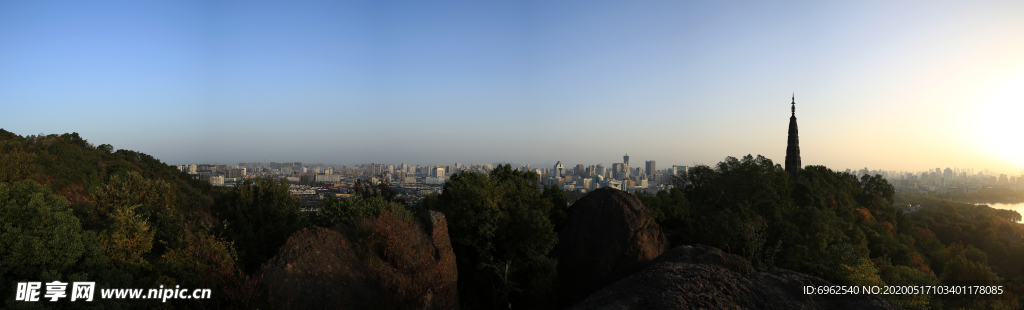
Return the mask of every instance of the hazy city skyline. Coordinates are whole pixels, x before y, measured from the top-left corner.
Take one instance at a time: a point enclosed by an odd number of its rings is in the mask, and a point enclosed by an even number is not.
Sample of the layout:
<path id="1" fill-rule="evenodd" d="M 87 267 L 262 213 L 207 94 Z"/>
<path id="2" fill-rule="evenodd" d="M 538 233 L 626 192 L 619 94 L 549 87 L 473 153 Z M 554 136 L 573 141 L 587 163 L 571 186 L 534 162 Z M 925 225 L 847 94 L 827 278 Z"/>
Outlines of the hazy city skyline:
<path id="1" fill-rule="evenodd" d="M 22 135 L 77 132 L 92 143 L 144 152 L 170 164 L 302 161 L 330 164 L 390 163 L 430 164 L 511 162 L 534 165 L 615 163 L 627 152 L 638 163 L 654 159 L 660 165 L 716 164 L 727 156 L 763 155 L 783 165 L 791 94 L 795 92 L 802 164 L 833 168 L 921 171 L 936 168 L 956 167 L 1016 173 L 1024 168 L 1019 119 L 1024 107 L 1024 3 L 1011 1 L 976 3 L 892 2 L 825 3 L 529 2 L 504 3 L 338 2 L 269 3 L 184 1 L 155 3 L 0 2 L 0 128 Z"/>

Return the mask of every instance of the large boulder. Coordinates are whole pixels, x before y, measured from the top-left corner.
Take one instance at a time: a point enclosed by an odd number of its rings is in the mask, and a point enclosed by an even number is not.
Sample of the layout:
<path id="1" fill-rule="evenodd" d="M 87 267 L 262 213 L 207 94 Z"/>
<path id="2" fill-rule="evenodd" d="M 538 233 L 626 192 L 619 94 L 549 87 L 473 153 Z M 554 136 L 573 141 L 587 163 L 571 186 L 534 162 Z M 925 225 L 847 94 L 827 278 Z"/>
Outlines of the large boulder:
<path id="1" fill-rule="evenodd" d="M 392 215 L 386 215 L 376 219 L 362 219 L 329 229 L 320 227 L 308 228 L 293 234 L 279 250 L 278 254 L 263 266 L 260 273 L 268 295 L 267 301 L 272 308 L 295 309 L 453 309 L 459 308 L 456 263 L 448 236 L 446 219 L 440 212 L 426 211 L 413 221 L 403 221 Z"/>
<path id="2" fill-rule="evenodd" d="M 569 306 L 597 290 L 643 269 L 653 260 L 668 249 L 669 243 L 649 210 L 633 195 L 609 187 L 605 187 L 594 191 L 576 201 L 567 211 L 567 218 L 559 232 L 559 242 L 554 251 L 559 261 L 557 277 L 552 301 L 555 307 Z"/>
<path id="3" fill-rule="evenodd" d="M 754 272 L 746 260 L 736 255 L 725 253 L 719 249 L 703 245 L 687 246 L 678 247 L 666 252 L 642 272 L 635 274 L 594 293 L 582 302 L 575 305 L 574 309 L 815 309 L 830 310 L 853 309 L 901 309 L 897 305 L 877 295 L 806 295 L 803 290 L 805 286 L 829 286 L 833 284 L 823 279 L 783 269 L 773 269 L 766 272 Z"/>

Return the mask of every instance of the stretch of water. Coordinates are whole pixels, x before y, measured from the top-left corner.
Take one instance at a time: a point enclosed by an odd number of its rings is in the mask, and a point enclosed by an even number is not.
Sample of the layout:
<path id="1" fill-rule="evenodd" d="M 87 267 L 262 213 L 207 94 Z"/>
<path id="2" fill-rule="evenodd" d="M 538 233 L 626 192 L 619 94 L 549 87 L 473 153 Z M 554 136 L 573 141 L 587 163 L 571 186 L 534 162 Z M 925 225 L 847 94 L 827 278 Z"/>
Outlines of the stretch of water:
<path id="1" fill-rule="evenodd" d="M 1008 204 L 1004 203 L 976 203 L 986 205 L 996 209 L 1003 209 L 1012 210 L 1016 211 L 1024 216 L 1024 202 L 1021 203 L 1012 203 Z"/>

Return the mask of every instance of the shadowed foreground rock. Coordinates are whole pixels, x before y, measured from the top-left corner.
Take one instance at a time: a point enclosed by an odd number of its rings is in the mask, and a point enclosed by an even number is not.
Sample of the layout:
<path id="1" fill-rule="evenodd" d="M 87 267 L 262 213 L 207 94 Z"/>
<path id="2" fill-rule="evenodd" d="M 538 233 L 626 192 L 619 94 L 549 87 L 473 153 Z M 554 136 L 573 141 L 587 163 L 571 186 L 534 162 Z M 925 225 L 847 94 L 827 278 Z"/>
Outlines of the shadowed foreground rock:
<path id="1" fill-rule="evenodd" d="M 606 187 L 594 191 L 581 198 L 568 209 L 567 218 L 559 233 L 559 242 L 554 251 L 559 261 L 557 277 L 553 300 L 555 307 L 567 307 L 584 298 L 591 293 L 601 288 L 641 270 L 662 253 L 668 249 L 668 241 L 648 209 L 634 196 L 616 189 Z"/>
<path id="2" fill-rule="evenodd" d="M 819 278 L 781 269 L 774 269 L 767 272 L 753 272 L 749 264 L 742 257 L 725 253 L 719 249 L 702 245 L 676 247 L 666 252 L 642 272 L 635 274 L 596 292 L 574 307 L 574 309 L 826 309 L 830 310 L 849 309 L 901 309 L 896 305 L 876 295 L 803 295 L 803 286 L 825 286 L 834 284 Z"/>
<path id="3" fill-rule="evenodd" d="M 390 215 L 375 219 L 364 219 L 329 229 L 317 227 L 304 229 L 292 235 L 274 258 L 261 268 L 262 280 L 267 290 L 269 305 L 274 308 L 287 309 L 458 309 L 457 272 L 455 260 L 448 236 L 445 216 L 439 212 L 427 211 L 411 222 L 404 222 Z"/>

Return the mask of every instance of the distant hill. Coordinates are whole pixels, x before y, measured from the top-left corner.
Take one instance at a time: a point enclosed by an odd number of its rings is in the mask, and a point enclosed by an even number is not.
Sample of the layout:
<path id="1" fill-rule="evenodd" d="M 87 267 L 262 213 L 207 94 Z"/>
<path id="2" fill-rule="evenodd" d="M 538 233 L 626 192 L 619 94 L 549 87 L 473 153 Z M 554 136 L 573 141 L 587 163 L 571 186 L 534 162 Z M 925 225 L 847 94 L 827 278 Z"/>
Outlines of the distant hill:
<path id="1" fill-rule="evenodd" d="M 135 171 L 147 179 L 162 180 L 168 182 L 179 200 L 189 202 L 181 206 L 190 209 L 208 209 L 213 200 L 196 198 L 208 197 L 211 187 L 209 183 L 194 180 L 187 174 L 145 153 L 122 149 L 114 151 L 113 145 L 105 144 L 97 146 L 80 137 L 78 133 L 20 136 L 0 128 L 0 166 L 4 172 L 0 176 L 0 182 L 12 182 L 23 179 L 31 179 L 41 184 L 48 185 L 55 192 L 66 198 L 71 205 L 87 202 L 90 194 L 109 180 L 111 176 Z"/>

